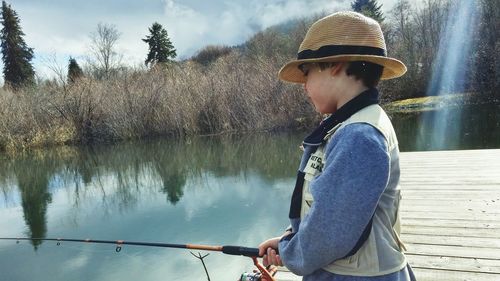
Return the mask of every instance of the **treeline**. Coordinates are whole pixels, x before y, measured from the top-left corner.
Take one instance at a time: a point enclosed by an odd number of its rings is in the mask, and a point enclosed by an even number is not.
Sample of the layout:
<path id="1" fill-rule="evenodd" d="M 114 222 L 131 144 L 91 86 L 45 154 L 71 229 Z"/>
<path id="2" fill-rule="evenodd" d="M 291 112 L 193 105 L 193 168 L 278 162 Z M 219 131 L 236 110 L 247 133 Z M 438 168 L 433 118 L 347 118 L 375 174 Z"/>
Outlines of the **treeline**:
<path id="1" fill-rule="evenodd" d="M 68 71 L 55 67 L 56 79 L 48 81 L 36 81 L 28 86 L 18 87 L 5 87 L 0 94 L 0 150 L 68 143 L 86 143 L 171 135 L 192 135 L 288 129 L 311 125 L 318 121 L 319 117 L 308 102 L 301 86 L 283 83 L 277 80 L 277 72 L 285 62 L 294 58 L 299 45 L 311 23 L 323 15 L 310 18 L 297 19 L 281 25 L 272 27 L 256 34 L 241 46 L 207 46 L 189 59 L 182 61 L 171 61 L 175 54 L 160 62 L 162 51 L 150 57 L 151 47 L 144 67 L 123 66 L 113 45 L 103 53 L 99 53 L 81 67 L 71 58 Z M 381 23 L 385 34 L 390 56 L 400 58 L 408 67 L 408 73 L 401 78 L 381 83 L 384 101 L 422 96 L 426 93 L 438 51 L 440 39 L 451 7 L 457 0 L 426 0 L 417 8 L 405 0 L 399 0 L 390 13 L 383 15 L 375 0 L 353 1 L 353 7 L 378 19 Z M 498 68 L 500 2 L 493 0 L 479 0 L 480 6 L 474 36 L 463 40 L 472 40 L 471 55 L 459 66 L 467 69 L 464 91 L 473 93 L 479 102 L 499 101 L 500 97 L 498 87 L 500 72 Z M 111 25 L 102 24 L 94 35 L 95 46 L 111 35 L 111 43 L 116 43 L 118 31 Z M 150 29 L 150 35 L 143 39 L 146 43 L 154 41 L 151 37 L 167 39 L 166 30 L 154 24 Z M 170 41 L 167 50 L 176 52 Z"/>

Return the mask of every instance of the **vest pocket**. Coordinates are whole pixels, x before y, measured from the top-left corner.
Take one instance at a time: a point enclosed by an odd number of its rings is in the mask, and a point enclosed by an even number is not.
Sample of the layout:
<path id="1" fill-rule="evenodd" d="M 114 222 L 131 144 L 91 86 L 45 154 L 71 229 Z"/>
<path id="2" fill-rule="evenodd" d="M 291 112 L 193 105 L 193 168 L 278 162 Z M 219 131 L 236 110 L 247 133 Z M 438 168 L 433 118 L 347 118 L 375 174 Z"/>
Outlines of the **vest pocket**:
<path id="1" fill-rule="evenodd" d="M 304 200 L 309 208 L 311 207 L 314 201 L 314 199 L 311 193 L 306 193 L 308 194 L 304 194 Z"/>
<path id="2" fill-rule="evenodd" d="M 401 251 L 406 252 L 407 250 L 406 246 L 402 240 L 400 236 L 401 229 L 400 212 L 399 206 L 401 201 L 402 197 L 400 190 L 397 190 L 398 195 L 398 199 L 396 212 L 395 217 L 395 221 L 392 227 L 392 233 L 395 240 L 400 250 Z"/>
<path id="3" fill-rule="evenodd" d="M 301 218 L 303 218 L 309 211 L 314 201 L 314 199 L 311 193 L 310 194 L 309 183 L 306 179 L 305 183 L 304 184 L 302 196 L 303 200 L 302 199 L 301 214 Z M 306 178 L 308 176 L 306 173 Z"/>

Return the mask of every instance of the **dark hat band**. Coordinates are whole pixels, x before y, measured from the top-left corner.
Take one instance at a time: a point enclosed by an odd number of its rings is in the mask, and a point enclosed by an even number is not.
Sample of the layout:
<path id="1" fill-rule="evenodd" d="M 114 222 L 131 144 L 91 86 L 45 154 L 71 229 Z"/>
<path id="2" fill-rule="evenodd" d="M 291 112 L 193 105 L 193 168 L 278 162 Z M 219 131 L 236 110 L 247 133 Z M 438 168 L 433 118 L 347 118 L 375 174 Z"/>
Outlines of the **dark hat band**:
<path id="1" fill-rule="evenodd" d="M 327 45 L 321 47 L 317 50 L 311 50 L 307 49 L 302 51 L 298 53 L 297 58 L 298 60 L 305 59 L 316 59 L 333 56 L 340 55 L 369 55 L 382 56 L 386 57 L 386 50 L 381 48 L 364 46 L 348 45 Z"/>

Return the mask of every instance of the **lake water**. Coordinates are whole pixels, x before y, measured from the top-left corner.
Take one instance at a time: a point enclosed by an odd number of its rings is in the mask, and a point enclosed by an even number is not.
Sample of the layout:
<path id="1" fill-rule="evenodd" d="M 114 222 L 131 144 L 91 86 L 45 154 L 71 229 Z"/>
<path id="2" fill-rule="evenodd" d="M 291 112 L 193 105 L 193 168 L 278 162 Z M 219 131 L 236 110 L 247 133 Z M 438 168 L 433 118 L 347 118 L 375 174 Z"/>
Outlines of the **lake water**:
<path id="1" fill-rule="evenodd" d="M 181 140 L 160 140 L 91 147 L 64 147 L 32 152 L 12 158 L 0 154 L 0 237 L 56 237 L 159 242 L 184 244 L 233 245 L 256 247 L 263 239 L 280 234 L 287 225 L 288 207 L 297 166 L 301 153 L 298 147 L 305 133 L 288 134 L 250 134 L 242 136 L 189 138 Z M 126 246 L 117 254 L 114 245 L 88 244 L 64 242 L 59 246 L 52 242 L 37 243 L 8 241 L 0 241 L 0 280 L 97 280 L 145 280 L 207 280 L 202 264 L 186 250 Z M 439 146 L 432 143 L 432 120 L 437 112 L 392 116 L 399 138 L 401 151 L 444 149 L 500 148 L 500 107 L 490 106 L 463 111 L 459 118 L 444 117 L 453 128 L 445 128 L 450 135 L 459 127 L 460 135 Z M 243 271 L 251 271 L 251 259 L 212 252 L 205 261 L 212 280 L 236 280 Z"/>
<path id="2" fill-rule="evenodd" d="M 472 149 L 500 148 L 500 105 L 475 105 L 462 108 L 451 108 L 447 110 L 431 111 L 420 113 L 414 113 L 392 114 L 393 123 L 397 133 L 401 151 L 455 150 Z"/>
<path id="3" fill-rule="evenodd" d="M 180 140 L 163 140 L 86 148 L 60 148 L 24 155 L 14 159 L 2 159 L 0 163 L 0 236 L 55 237 L 86 238 L 116 240 L 151 241 L 182 244 L 189 243 L 216 245 L 239 245 L 254 247 L 271 235 L 279 235 L 287 225 L 288 202 L 296 168 L 300 155 L 298 135 L 249 135 L 235 138 L 199 138 Z M 98 245 L 45 242 L 33 245 L 28 242 L 0 241 L 0 280 L 206 280 L 202 264 L 186 250 L 126 246 L 117 254 L 114 245 Z M 213 280 L 236 280 L 242 272 L 252 268 L 251 258 L 229 256 L 214 252 L 204 260 Z"/>

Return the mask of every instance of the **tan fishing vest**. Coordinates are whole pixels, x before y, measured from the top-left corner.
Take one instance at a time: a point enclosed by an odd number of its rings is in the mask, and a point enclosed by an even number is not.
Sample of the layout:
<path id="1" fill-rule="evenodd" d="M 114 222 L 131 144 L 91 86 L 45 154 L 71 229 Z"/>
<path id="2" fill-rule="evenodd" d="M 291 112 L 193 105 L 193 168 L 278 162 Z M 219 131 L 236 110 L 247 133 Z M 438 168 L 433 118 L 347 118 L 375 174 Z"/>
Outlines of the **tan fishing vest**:
<path id="1" fill-rule="evenodd" d="M 335 261 L 323 269 L 336 274 L 356 276 L 379 276 L 399 271 L 406 266 L 406 260 L 403 252 L 404 246 L 400 239 L 399 203 L 401 198 L 399 184 L 399 155 L 398 142 L 390 120 L 381 107 L 377 105 L 372 105 L 364 108 L 330 130 L 325 137 L 326 143 L 319 146 L 315 153 L 311 155 L 304 170 L 305 174 L 301 208 L 301 220 L 306 215 L 314 201 L 309 189 L 309 185 L 312 179 L 320 174 L 325 162 L 325 156 L 324 151 L 327 143 L 335 136 L 335 132 L 350 124 L 357 123 L 366 123 L 376 128 L 385 138 L 390 159 L 390 171 L 388 183 L 380 198 L 373 217 L 372 229 L 367 239 L 361 247 L 354 255 Z"/>

